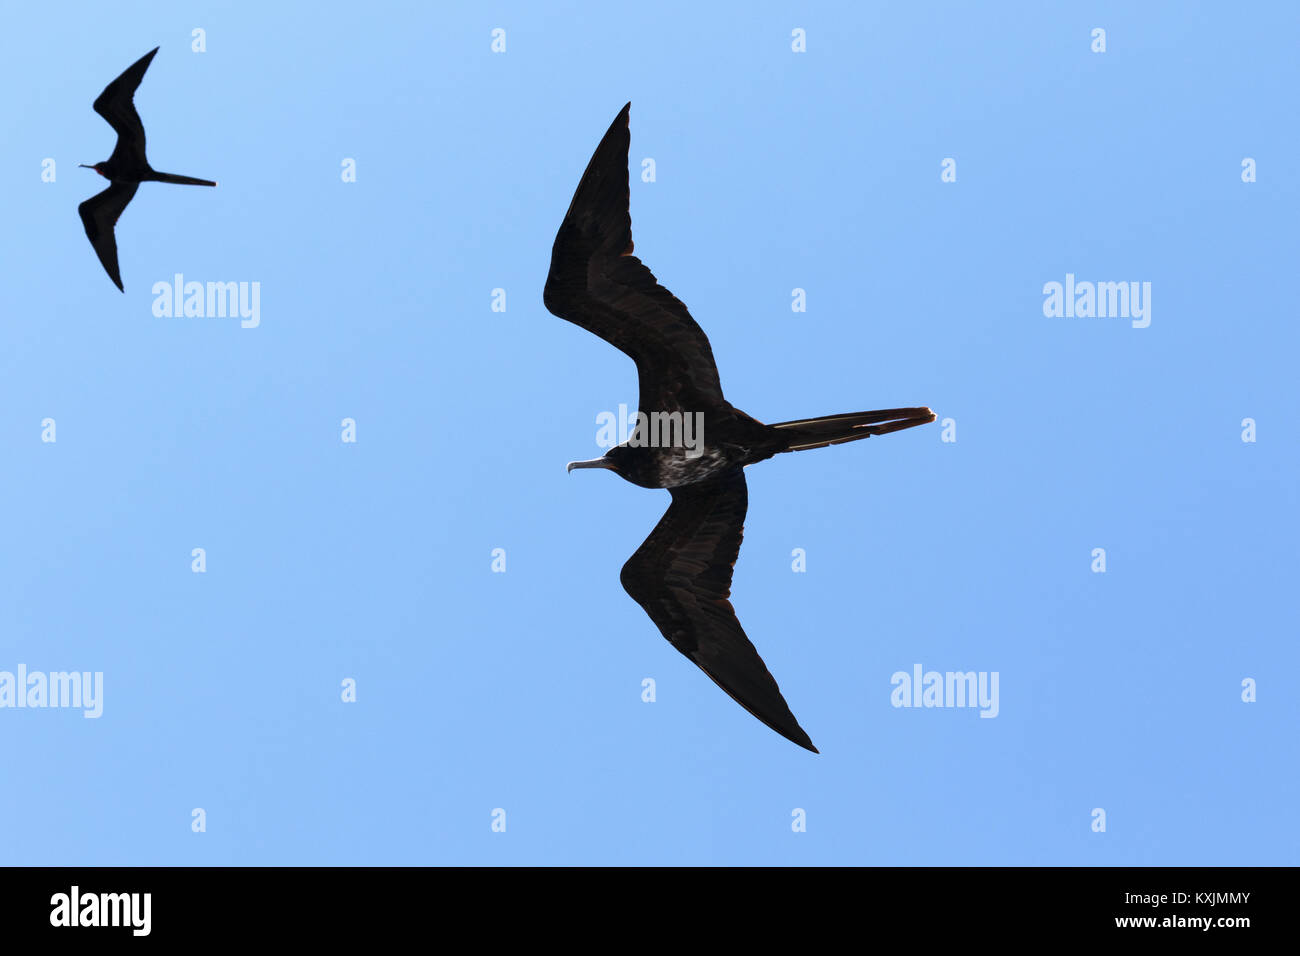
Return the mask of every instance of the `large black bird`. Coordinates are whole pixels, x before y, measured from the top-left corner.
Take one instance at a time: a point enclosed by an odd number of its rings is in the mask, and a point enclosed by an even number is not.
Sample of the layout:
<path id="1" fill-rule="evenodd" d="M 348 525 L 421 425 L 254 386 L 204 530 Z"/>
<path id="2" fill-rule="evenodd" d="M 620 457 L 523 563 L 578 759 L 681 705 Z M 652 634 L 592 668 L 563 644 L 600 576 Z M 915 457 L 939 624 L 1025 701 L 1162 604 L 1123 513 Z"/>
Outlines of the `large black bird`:
<path id="1" fill-rule="evenodd" d="M 139 184 L 148 181 L 215 187 L 217 183 L 209 180 L 158 172 L 152 169 L 146 157 L 144 128 L 133 103 L 133 96 L 157 50 L 156 46 L 108 85 L 94 102 L 93 107 L 112 127 L 119 138 L 109 159 L 92 165 L 78 164 L 85 168 L 91 168 L 111 182 L 108 188 L 79 205 L 78 210 L 88 237 L 98 257 L 114 284 L 124 292 L 119 270 L 114 228 L 124 209 L 134 196 Z"/>
<path id="2" fill-rule="evenodd" d="M 708 339 L 681 302 L 660 284 L 632 250 L 628 184 L 629 102 L 617 116 L 591 158 L 556 237 L 544 293 L 547 310 L 605 339 L 635 360 L 639 379 L 639 421 L 629 440 L 595 460 L 569 463 L 568 468 L 605 468 L 644 488 L 669 488 L 673 502 L 654 530 L 621 570 L 621 584 L 671 643 L 752 715 L 799 746 L 818 752 L 790 710 L 759 654 L 747 638 L 728 599 L 747 509 L 747 486 L 742 468 L 783 452 L 805 450 L 879 435 L 931 422 L 936 416 L 926 407 L 868 411 L 767 425 L 734 408 L 724 397 Z M 684 424 L 697 423 L 692 436 Z"/>

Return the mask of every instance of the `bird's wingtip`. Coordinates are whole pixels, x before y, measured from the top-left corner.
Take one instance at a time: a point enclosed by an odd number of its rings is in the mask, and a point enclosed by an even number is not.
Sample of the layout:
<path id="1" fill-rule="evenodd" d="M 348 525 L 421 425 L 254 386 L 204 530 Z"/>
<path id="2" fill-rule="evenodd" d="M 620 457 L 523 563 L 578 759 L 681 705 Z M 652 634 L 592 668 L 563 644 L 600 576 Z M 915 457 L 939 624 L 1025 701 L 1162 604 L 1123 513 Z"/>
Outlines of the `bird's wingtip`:
<path id="1" fill-rule="evenodd" d="M 779 727 L 773 723 L 763 720 L 770 727 L 787 740 L 804 749 L 816 754 L 820 754 L 820 752 L 804 729 L 795 721 L 785 727 Z"/>

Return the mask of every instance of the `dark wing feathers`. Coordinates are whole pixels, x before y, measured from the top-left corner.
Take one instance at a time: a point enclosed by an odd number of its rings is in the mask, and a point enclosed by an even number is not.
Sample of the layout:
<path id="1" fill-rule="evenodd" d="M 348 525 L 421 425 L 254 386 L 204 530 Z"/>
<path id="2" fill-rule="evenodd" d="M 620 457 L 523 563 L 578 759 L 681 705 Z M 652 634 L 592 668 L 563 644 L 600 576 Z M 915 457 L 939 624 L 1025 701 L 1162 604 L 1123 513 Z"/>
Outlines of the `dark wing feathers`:
<path id="1" fill-rule="evenodd" d="M 595 334 L 630 356 L 638 366 L 641 410 L 694 411 L 722 404 L 724 399 L 709 341 L 682 302 L 659 284 L 649 269 L 632 252 L 628 175 L 629 103 L 617 116 L 594 153 L 556 237 L 543 300 L 549 311 Z"/>
<path id="2" fill-rule="evenodd" d="M 747 508 L 747 488 L 742 468 L 737 467 L 709 481 L 672 488 L 672 504 L 651 534 L 621 570 L 622 586 L 644 609 L 665 637 L 747 711 L 779 734 L 812 752 L 818 752 L 795 718 L 760 655 L 744 633 L 729 599 L 734 566 L 739 552 Z"/>
<path id="3" fill-rule="evenodd" d="M 129 159 L 142 165 L 147 165 L 145 158 L 145 134 L 142 122 L 133 104 L 133 96 L 158 49 L 156 47 L 126 70 L 107 86 L 93 104 L 93 109 L 109 123 L 118 135 L 118 141 L 109 162 L 115 166 Z"/>
<path id="4" fill-rule="evenodd" d="M 114 228 L 121 214 L 136 192 L 138 183 L 114 183 L 106 189 L 80 204 L 78 210 L 88 237 L 99 259 L 110 277 L 119 290 L 124 291 L 120 276 Z"/>

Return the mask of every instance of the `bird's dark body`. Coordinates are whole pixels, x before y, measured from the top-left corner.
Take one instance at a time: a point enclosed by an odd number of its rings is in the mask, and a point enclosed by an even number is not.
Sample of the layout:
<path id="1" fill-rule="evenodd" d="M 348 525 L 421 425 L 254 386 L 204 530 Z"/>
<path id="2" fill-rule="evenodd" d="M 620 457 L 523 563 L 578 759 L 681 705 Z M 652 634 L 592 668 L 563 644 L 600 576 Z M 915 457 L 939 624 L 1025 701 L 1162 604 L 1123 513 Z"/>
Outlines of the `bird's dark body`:
<path id="1" fill-rule="evenodd" d="M 724 407 L 702 412 L 702 422 L 699 429 L 700 448 L 693 449 L 681 444 L 651 445 L 656 431 L 652 428 L 638 428 L 628 442 L 610 451 L 606 456 L 618 464 L 618 473 L 627 480 L 642 487 L 660 489 L 703 482 L 733 467 L 742 467 L 762 461 L 786 449 L 788 437 L 724 402 Z"/>
<path id="2" fill-rule="evenodd" d="M 589 162 L 556 237 L 543 300 L 551 312 L 603 338 L 634 359 L 640 385 L 638 425 L 630 440 L 592 461 L 570 463 L 569 468 L 605 468 L 644 488 L 669 488 L 673 504 L 621 571 L 620 582 L 670 642 L 756 718 L 801 747 L 817 751 L 789 708 L 777 684 L 740 625 L 729 599 L 734 565 L 739 552 L 748 503 L 744 468 L 780 453 L 821 447 L 889 433 L 935 420 L 929 408 L 917 407 L 877 410 L 765 425 L 725 400 L 709 341 L 681 301 L 660 285 L 647 267 L 632 252 L 627 157 L 630 140 L 628 103 L 613 122 Z M 694 423 L 691 433 L 681 430 L 676 441 L 662 442 L 664 420 Z"/>
<path id="3" fill-rule="evenodd" d="M 155 171 L 147 161 L 145 130 L 133 102 L 133 96 L 158 49 L 155 47 L 108 85 L 94 102 L 93 107 L 112 127 L 119 136 L 110 159 L 88 166 L 111 182 L 108 188 L 80 204 L 78 210 L 88 238 L 107 273 L 119 290 L 124 291 L 120 276 L 114 228 L 123 211 L 132 199 L 140 183 L 151 181 L 187 185 L 217 186 L 214 181 Z"/>

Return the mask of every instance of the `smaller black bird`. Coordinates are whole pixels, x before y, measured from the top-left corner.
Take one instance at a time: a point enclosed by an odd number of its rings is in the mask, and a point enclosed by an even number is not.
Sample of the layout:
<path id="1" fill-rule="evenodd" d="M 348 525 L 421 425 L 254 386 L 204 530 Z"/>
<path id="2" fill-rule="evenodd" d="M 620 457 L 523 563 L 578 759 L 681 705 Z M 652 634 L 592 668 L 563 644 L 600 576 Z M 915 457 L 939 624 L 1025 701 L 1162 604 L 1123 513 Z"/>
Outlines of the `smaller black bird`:
<path id="1" fill-rule="evenodd" d="M 124 292 L 119 270 L 114 228 L 124 209 L 134 196 L 139 184 L 148 181 L 216 187 L 215 181 L 159 172 L 152 169 L 146 157 L 144 128 L 133 103 L 133 95 L 159 48 L 155 47 L 107 86 L 93 104 L 94 110 L 107 120 L 119 137 L 110 159 L 92 165 L 78 164 L 84 168 L 91 168 L 111 182 L 108 188 L 80 204 L 78 208 L 87 235 L 104 268 L 115 285 Z"/>

